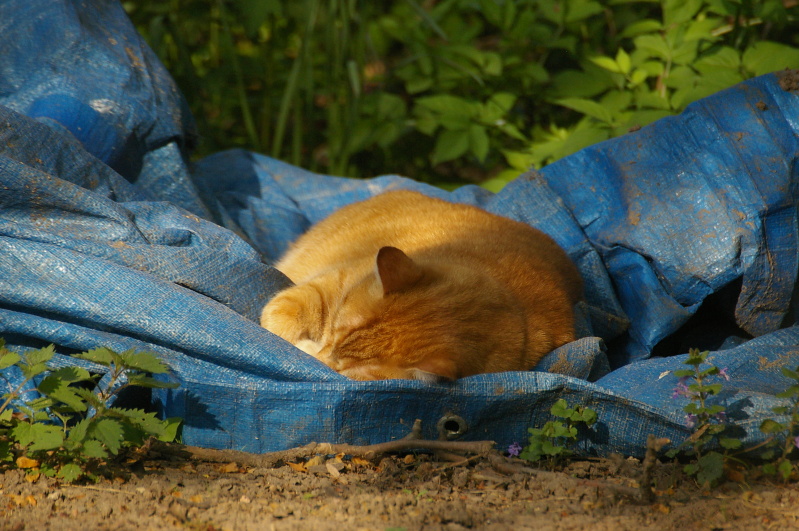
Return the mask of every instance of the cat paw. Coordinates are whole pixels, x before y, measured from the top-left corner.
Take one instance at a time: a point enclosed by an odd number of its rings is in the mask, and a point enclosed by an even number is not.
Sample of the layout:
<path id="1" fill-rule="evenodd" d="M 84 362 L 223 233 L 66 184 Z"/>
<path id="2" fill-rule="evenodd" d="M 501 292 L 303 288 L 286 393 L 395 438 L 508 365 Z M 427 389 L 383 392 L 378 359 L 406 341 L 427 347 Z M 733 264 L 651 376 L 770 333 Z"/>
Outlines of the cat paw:
<path id="1" fill-rule="evenodd" d="M 317 344 L 321 339 L 322 332 L 321 315 L 321 302 L 318 291 L 301 287 L 294 287 L 281 292 L 266 305 L 262 311 L 260 321 L 262 327 L 308 352 L 312 345 Z"/>

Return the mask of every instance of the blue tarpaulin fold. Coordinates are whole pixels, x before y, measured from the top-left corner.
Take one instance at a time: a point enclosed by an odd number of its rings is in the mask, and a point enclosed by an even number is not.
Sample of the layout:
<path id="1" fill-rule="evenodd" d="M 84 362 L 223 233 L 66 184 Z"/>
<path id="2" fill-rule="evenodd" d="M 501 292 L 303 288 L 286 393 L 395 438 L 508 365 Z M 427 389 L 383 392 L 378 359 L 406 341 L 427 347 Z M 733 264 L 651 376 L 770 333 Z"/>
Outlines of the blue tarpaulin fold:
<path id="1" fill-rule="evenodd" d="M 594 408 L 600 420 L 579 451 L 641 455 L 648 433 L 680 441 L 690 434 L 683 409 L 687 398 L 671 396 L 689 346 L 712 349 L 710 360 L 731 376 L 717 400 L 726 407 L 729 417 L 747 430 L 746 442 L 763 440 L 756 426 L 784 401 L 775 395 L 790 384 L 779 369 L 799 365 L 795 286 L 799 260 L 797 213 L 799 97 L 779 81 L 791 71 L 761 76 L 694 103 L 686 111 L 522 175 L 496 195 L 472 185 L 448 192 L 395 175 L 362 180 L 321 175 L 251 152 L 231 149 L 190 164 L 188 156 L 197 136 L 187 106 L 171 78 L 133 28 L 119 4 L 104 1 L 8 0 L 0 3 L 0 333 L 10 349 L 22 351 L 53 343 L 59 353 L 55 365 L 73 363 L 67 354 L 100 346 L 155 351 L 169 364 L 180 389 L 154 392 L 152 403 L 166 415 L 185 418 L 183 440 L 188 444 L 262 452 L 319 441 L 367 444 L 404 436 L 415 418 L 422 419 L 426 437 L 436 438 L 436 422 L 446 414 L 460 415 L 469 427 L 464 438 L 524 443 L 527 428 L 547 421 L 551 404 L 559 397 Z M 259 308 L 290 281 L 269 265 L 308 227 L 343 205 L 396 188 L 413 189 L 451 201 L 468 203 L 531 224 L 551 235 L 573 258 L 586 282 L 585 299 L 578 309 L 580 339 L 551 353 L 534 371 L 479 375 L 442 385 L 402 380 L 359 382 L 345 378 L 258 326 Z M 20 375 L 7 369 L 3 377 L 12 382 Z"/>

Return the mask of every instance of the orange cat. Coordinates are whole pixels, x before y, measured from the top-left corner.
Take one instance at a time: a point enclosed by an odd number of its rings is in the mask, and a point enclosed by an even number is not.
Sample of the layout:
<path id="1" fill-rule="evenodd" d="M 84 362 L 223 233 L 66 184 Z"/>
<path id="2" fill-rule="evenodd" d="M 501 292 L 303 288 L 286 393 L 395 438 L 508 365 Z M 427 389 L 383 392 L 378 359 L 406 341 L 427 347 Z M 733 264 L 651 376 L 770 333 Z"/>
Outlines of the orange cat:
<path id="1" fill-rule="evenodd" d="M 575 339 L 573 305 L 581 298 L 582 281 L 573 263 L 551 238 L 528 225 L 488 213 L 476 207 L 451 203 L 408 191 L 393 191 L 344 207 L 310 229 L 296 241 L 276 266 L 297 285 L 278 293 L 262 310 L 261 325 L 350 378 L 361 380 L 404 378 L 432 381 L 449 380 L 480 373 L 531 369 L 548 351 Z"/>

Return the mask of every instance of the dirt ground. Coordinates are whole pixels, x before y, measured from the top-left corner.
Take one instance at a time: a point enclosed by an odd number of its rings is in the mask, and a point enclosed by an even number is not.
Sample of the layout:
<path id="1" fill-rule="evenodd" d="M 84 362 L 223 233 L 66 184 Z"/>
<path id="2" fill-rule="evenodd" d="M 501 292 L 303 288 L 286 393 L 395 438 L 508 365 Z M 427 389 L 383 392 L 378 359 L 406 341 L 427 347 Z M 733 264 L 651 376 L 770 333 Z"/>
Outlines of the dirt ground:
<path id="1" fill-rule="evenodd" d="M 574 529 L 621 530 L 627 529 L 734 530 L 799 529 L 799 484 L 777 484 L 748 474 L 748 483 L 728 482 L 707 492 L 701 489 L 691 480 L 684 477 L 676 463 L 658 463 L 652 470 L 655 499 L 640 502 L 641 462 L 625 457 L 573 461 L 560 471 L 524 468 L 521 472 L 502 471 L 483 456 L 456 464 L 436 460 L 432 455 L 410 453 L 369 461 L 361 458 L 323 457 L 270 467 L 246 466 L 233 462 L 219 464 L 163 455 L 136 463 L 126 477 L 70 486 L 42 476 L 33 481 L 20 469 L 0 474 L 0 527 L 3 531 L 77 529 L 87 530 L 178 529 L 210 531 L 223 530 L 456 530 L 465 529 L 518 530 Z M 520 461 L 501 460 L 521 470 Z"/>

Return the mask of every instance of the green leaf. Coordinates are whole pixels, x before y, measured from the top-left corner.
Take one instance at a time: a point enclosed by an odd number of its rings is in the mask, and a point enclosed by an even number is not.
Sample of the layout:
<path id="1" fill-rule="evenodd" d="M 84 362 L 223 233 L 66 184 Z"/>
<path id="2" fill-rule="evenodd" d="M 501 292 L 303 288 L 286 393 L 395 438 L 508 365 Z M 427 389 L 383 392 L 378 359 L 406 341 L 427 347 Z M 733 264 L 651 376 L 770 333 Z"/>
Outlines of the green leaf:
<path id="1" fill-rule="evenodd" d="M 162 374 L 169 372 L 169 367 L 160 360 L 157 354 L 149 352 L 136 352 L 129 350 L 120 354 L 122 362 L 122 366 L 126 368 L 154 374 Z"/>
<path id="2" fill-rule="evenodd" d="M 107 418 L 102 418 L 94 423 L 88 431 L 91 436 L 104 443 L 109 452 L 116 455 L 121 447 L 123 431 L 121 424 L 118 420 Z"/>
<path id="3" fill-rule="evenodd" d="M 585 66 L 594 68 L 593 71 L 584 71 L 568 70 L 554 74 L 552 82 L 552 93 L 560 97 L 576 97 L 585 98 L 597 96 L 614 85 L 610 74 L 605 71 L 598 68 L 592 67 L 592 63 L 588 62 Z"/>
<path id="4" fill-rule="evenodd" d="M 74 357 L 94 362 L 107 367 L 114 363 L 119 363 L 119 355 L 109 348 L 103 347 L 90 350 L 83 353 L 73 354 Z"/>
<path id="5" fill-rule="evenodd" d="M 67 437 L 68 440 L 76 442 L 84 441 L 87 435 L 87 431 L 93 421 L 90 419 L 82 419 L 70 428 Z"/>
<path id="6" fill-rule="evenodd" d="M 47 425 L 39 423 L 31 424 L 23 422 L 14 427 L 11 431 L 12 436 L 16 439 L 21 446 L 26 447 L 30 452 L 42 450 L 50 450 L 59 448 L 63 443 L 63 432 L 58 426 Z"/>
<path id="7" fill-rule="evenodd" d="M 630 77 L 629 87 L 633 88 L 645 82 L 649 75 L 647 71 L 641 68 L 636 68 L 632 73 Z"/>
<path id="8" fill-rule="evenodd" d="M 66 382 L 52 373 L 43 379 L 38 388 L 41 393 L 70 407 L 75 411 L 86 411 L 87 408 L 83 400 L 75 393 L 74 388 L 70 388 Z"/>
<path id="9" fill-rule="evenodd" d="M 779 398 L 791 398 L 799 395 L 799 386 L 791 386 L 786 390 L 775 395 Z M 787 412 L 787 408 L 779 413 L 783 414 Z M 776 413 L 776 408 L 774 410 Z"/>
<path id="10" fill-rule="evenodd" d="M 418 76 L 408 80 L 405 85 L 407 90 L 409 94 L 417 94 L 425 91 L 430 89 L 433 85 L 433 79 L 429 77 L 423 76 Z"/>
<path id="11" fill-rule="evenodd" d="M 793 465 L 791 461 L 787 459 L 783 459 L 780 463 L 777 468 L 784 481 L 787 481 L 790 476 L 793 469 Z"/>
<path id="12" fill-rule="evenodd" d="M 31 366 L 45 363 L 51 360 L 55 353 L 55 348 L 53 344 L 48 346 L 34 351 L 27 352 L 24 357 L 26 363 Z"/>
<path id="13" fill-rule="evenodd" d="M 619 48 L 615 60 L 615 62 L 618 66 L 620 73 L 627 75 L 631 69 L 631 61 L 629 56 L 623 48 Z"/>
<path id="14" fill-rule="evenodd" d="M 742 445 L 741 439 L 723 437 L 719 439 L 719 444 L 724 448 L 730 450 L 739 449 Z"/>
<path id="15" fill-rule="evenodd" d="M 72 383 L 90 380 L 91 376 L 89 372 L 83 368 L 72 366 L 64 367 L 51 371 L 50 376 L 57 378 L 68 383 Z"/>
<path id="16" fill-rule="evenodd" d="M 617 61 L 609 57 L 605 56 L 597 56 L 589 58 L 590 61 L 600 67 L 608 71 L 621 74 L 625 73 Z M 628 58 L 629 61 L 629 55 Z"/>
<path id="17" fill-rule="evenodd" d="M 556 417 L 565 418 L 569 418 L 573 414 L 574 410 L 568 407 L 568 402 L 564 399 L 559 399 L 550 407 L 550 413 Z"/>
<path id="18" fill-rule="evenodd" d="M 45 363 L 40 363 L 33 365 L 28 365 L 23 363 L 19 366 L 25 378 L 29 380 L 47 371 L 49 369 Z"/>
<path id="19" fill-rule="evenodd" d="M 105 458 L 109 455 L 102 443 L 98 440 L 94 439 L 90 439 L 83 443 L 82 454 L 83 455 L 88 458 L 96 458 L 100 459 Z"/>
<path id="20" fill-rule="evenodd" d="M 722 25 L 723 21 L 717 18 L 706 18 L 691 21 L 687 27 L 687 29 L 683 35 L 683 41 L 695 41 L 699 40 L 714 41 L 718 39 L 712 36 L 712 31 Z"/>
<path id="21" fill-rule="evenodd" d="M 503 156 L 509 165 L 513 168 L 522 171 L 526 171 L 533 167 L 535 159 L 531 153 L 524 151 L 502 151 Z"/>
<path id="22" fill-rule="evenodd" d="M 786 428 L 784 425 L 769 418 L 762 421 L 759 428 L 761 432 L 768 434 L 775 433 L 779 433 L 785 430 Z"/>
<path id="23" fill-rule="evenodd" d="M 696 14 L 702 6 L 704 0 L 665 0 L 663 3 L 663 18 L 665 27 L 673 27 L 678 26 L 693 19 Z"/>
<path id="24" fill-rule="evenodd" d="M 799 369 L 795 370 L 793 370 L 786 368 L 782 368 L 781 371 L 783 375 L 789 378 L 799 381 Z"/>
<path id="25" fill-rule="evenodd" d="M 163 442 L 174 442 L 178 437 L 183 421 L 183 419 L 176 417 L 171 417 L 164 420 L 164 429 L 162 434 L 156 438 Z"/>
<path id="26" fill-rule="evenodd" d="M 145 435 L 161 436 L 166 428 L 166 422 L 158 419 L 155 412 L 146 412 L 140 409 L 132 409 L 108 408 L 105 413 L 107 416 L 116 418 L 123 419 L 128 423 L 143 431 Z"/>
<path id="27" fill-rule="evenodd" d="M 567 98 L 556 100 L 554 103 L 577 111 L 608 124 L 614 123 L 614 118 L 609 110 L 597 102 L 590 100 L 578 98 Z"/>
<path id="28" fill-rule="evenodd" d="M 561 9 L 566 10 L 565 22 L 568 23 L 580 22 L 590 17 L 604 12 L 604 8 L 600 2 L 588 0 L 571 0 L 567 3 L 565 2 L 561 4 Z"/>
<path id="29" fill-rule="evenodd" d="M 485 127 L 477 124 L 472 124 L 469 129 L 469 149 L 481 163 L 484 162 L 489 150 L 489 138 Z"/>
<path id="30" fill-rule="evenodd" d="M 542 443 L 541 450 L 544 455 L 553 456 L 563 455 L 567 453 L 566 448 L 554 444 L 549 440 L 544 440 Z"/>
<path id="31" fill-rule="evenodd" d="M 470 142 L 470 136 L 468 130 L 445 130 L 437 137 L 432 156 L 432 160 L 433 164 L 437 164 L 455 159 L 463 155 L 468 151 Z"/>
<path id="32" fill-rule="evenodd" d="M 787 45 L 768 41 L 762 41 L 754 44 L 745 50 L 742 59 L 742 63 L 745 68 L 755 76 L 761 75 L 788 68 L 793 68 L 799 65 L 799 48 L 788 46 Z"/>
<path id="33" fill-rule="evenodd" d="M 580 420 L 589 426 L 593 425 L 597 420 L 597 413 L 593 409 L 587 408 L 580 408 L 580 418 L 575 420 Z"/>
<path id="34" fill-rule="evenodd" d="M 74 463 L 69 463 L 60 467 L 60 468 L 55 476 L 69 483 L 75 482 L 77 480 L 83 475 L 83 471 L 80 466 Z"/>
<path id="35" fill-rule="evenodd" d="M 0 371 L 18 363 L 22 359 L 20 355 L 14 352 L 7 352 L 0 354 Z"/>
<path id="36" fill-rule="evenodd" d="M 515 95 L 508 93 L 497 93 L 492 96 L 481 106 L 479 120 L 487 125 L 492 125 L 503 118 L 513 106 L 517 98 Z"/>
<path id="37" fill-rule="evenodd" d="M 0 440 L 0 462 L 9 462 L 13 461 L 14 457 L 12 450 L 12 445 L 11 441 L 6 441 Z"/>
<path id="38" fill-rule="evenodd" d="M 532 147 L 532 150 L 537 159 L 548 163 L 573 153 L 583 148 L 603 140 L 607 139 L 609 134 L 607 130 L 601 127 L 581 122 L 576 128 L 568 132 L 566 138 L 557 138 L 541 142 L 535 142 Z"/>
<path id="39" fill-rule="evenodd" d="M 105 407 L 104 403 L 97 394 L 90 390 L 80 387 L 78 387 L 72 390 L 76 394 L 89 404 L 92 408 L 99 409 Z"/>
<path id="40" fill-rule="evenodd" d="M 668 44 L 661 35 L 640 35 L 634 39 L 634 44 L 637 49 L 647 52 L 649 56 L 656 57 L 663 60 L 670 60 L 672 54 Z"/>
<path id="41" fill-rule="evenodd" d="M 634 37 L 641 34 L 648 33 L 653 33 L 662 30 L 662 25 L 660 21 L 652 19 L 645 19 L 633 23 L 626 26 L 618 36 L 622 38 L 627 38 Z"/>
<path id="42" fill-rule="evenodd" d="M 130 385 L 148 388 L 169 389 L 173 389 L 179 387 L 178 383 L 162 381 L 148 376 L 137 374 L 130 374 L 128 377 L 128 382 Z"/>
<path id="43" fill-rule="evenodd" d="M 717 452 L 709 452 L 701 457 L 698 461 L 698 470 L 696 476 L 699 483 L 703 485 L 711 485 L 720 479 L 723 475 L 724 456 Z"/>

